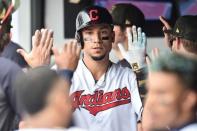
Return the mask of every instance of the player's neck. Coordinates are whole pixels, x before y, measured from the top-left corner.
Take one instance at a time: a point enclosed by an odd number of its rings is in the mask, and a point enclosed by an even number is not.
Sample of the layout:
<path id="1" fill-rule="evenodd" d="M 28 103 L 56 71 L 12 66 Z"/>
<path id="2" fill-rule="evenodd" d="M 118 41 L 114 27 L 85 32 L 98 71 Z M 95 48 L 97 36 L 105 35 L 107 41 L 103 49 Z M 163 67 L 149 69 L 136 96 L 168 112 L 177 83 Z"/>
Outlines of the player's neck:
<path id="1" fill-rule="evenodd" d="M 103 60 L 97 61 L 93 60 L 93 59 L 88 57 L 84 57 L 83 60 L 85 64 L 92 74 L 95 80 L 99 80 L 99 79 L 107 70 L 111 62 L 109 60 L 109 56 L 106 56 Z"/>
<path id="2" fill-rule="evenodd" d="M 179 116 L 179 117 L 173 124 L 172 128 L 179 128 L 183 126 L 192 122 L 195 122 L 196 121 L 195 112 L 190 111 L 192 112 L 188 113 L 189 112 L 183 113 L 180 115 Z"/>

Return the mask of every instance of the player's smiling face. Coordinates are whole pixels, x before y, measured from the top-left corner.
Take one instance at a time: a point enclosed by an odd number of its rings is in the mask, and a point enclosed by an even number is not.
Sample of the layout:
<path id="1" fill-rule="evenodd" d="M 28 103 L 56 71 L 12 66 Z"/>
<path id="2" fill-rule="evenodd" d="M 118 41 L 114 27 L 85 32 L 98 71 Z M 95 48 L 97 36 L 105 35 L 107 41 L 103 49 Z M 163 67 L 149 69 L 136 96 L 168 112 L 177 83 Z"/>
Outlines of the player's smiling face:
<path id="1" fill-rule="evenodd" d="M 183 105 L 185 97 L 185 92 L 186 92 L 182 86 L 180 81 L 175 74 L 170 73 L 158 72 L 151 72 L 151 73 L 148 78 L 147 83 L 148 93 L 147 95 L 146 106 L 149 112 L 149 117 L 151 117 L 150 119 L 154 121 L 153 123 L 154 123 L 155 128 L 164 128 L 168 126 L 172 127 L 173 126 L 177 126 L 178 122 L 182 116 L 181 115 L 184 107 Z"/>
<path id="2" fill-rule="evenodd" d="M 107 57 L 108 57 L 110 51 L 112 47 L 112 43 L 114 40 L 114 33 L 109 25 L 104 24 L 102 25 L 97 25 L 89 27 L 86 28 L 82 30 L 82 34 L 84 43 L 84 50 L 83 48 L 84 53 L 84 57 L 89 56 L 87 57 L 91 57 L 94 60 L 101 60 Z"/>

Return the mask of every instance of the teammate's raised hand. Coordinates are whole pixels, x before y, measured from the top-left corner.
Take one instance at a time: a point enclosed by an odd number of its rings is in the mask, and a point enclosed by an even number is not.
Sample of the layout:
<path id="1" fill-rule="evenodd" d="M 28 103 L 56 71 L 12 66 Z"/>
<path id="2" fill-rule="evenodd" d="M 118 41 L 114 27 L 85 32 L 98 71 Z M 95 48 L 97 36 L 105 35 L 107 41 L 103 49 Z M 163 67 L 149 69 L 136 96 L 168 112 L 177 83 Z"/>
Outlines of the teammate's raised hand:
<path id="1" fill-rule="evenodd" d="M 160 54 L 160 50 L 158 48 L 154 48 L 153 50 L 152 48 L 151 54 L 151 58 L 148 56 L 146 56 L 146 61 L 148 68 L 148 70 L 150 70 L 150 66 L 152 62 L 153 61 L 157 58 L 158 58 Z"/>
<path id="2" fill-rule="evenodd" d="M 140 27 L 137 30 L 135 25 L 134 27 L 133 25 L 132 29 L 130 28 L 125 29 L 127 30 L 128 44 L 128 51 L 125 50 L 122 44 L 118 44 L 118 46 L 123 56 L 130 64 L 132 68 L 132 69 L 137 70 L 143 68 L 145 65 L 146 46 L 147 42 L 146 36 L 145 34 Z"/>
<path id="3" fill-rule="evenodd" d="M 51 30 L 45 29 L 40 30 L 36 30 L 34 36 L 32 38 L 32 49 L 30 53 L 28 53 L 24 50 L 22 49 L 18 49 L 17 52 L 21 54 L 24 58 L 30 67 L 35 67 L 43 65 L 49 65 L 50 63 L 51 54 L 51 50 L 53 45 L 53 32 Z"/>
<path id="4" fill-rule="evenodd" d="M 70 43 L 65 44 L 63 49 L 60 53 L 57 48 L 53 48 L 54 58 L 55 56 L 55 62 L 59 70 L 60 69 L 68 69 L 74 71 L 76 68 L 78 64 L 79 59 L 80 57 L 81 47 L 78 45 L 76 40 L 73 40 L 69 42 Z"/>
<path id="5" fill-rule="evenodd" d="M 162 29 L 164 33 L 164 39 L 167 47 L 171 48 L 172 47 L 172 43 L 170 41 L 170 35 L 167 33 L 165 33 L 166 30 L 170 30 L 171 28 L 171 27 L 167 21 L 164 17 L 160 16 L 159 18 L 160 20 L 163 24 L 164 25 Z"/>

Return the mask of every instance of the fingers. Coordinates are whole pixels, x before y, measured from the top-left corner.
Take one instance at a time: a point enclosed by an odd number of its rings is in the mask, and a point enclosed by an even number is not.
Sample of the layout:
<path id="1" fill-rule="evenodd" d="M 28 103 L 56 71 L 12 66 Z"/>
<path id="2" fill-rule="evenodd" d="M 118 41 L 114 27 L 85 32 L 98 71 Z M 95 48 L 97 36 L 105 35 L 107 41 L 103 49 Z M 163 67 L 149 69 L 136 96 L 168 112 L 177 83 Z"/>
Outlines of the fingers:
<path id="1" fill-rule="evenodd" d="M 69 44 L 64 44 L 63 51 L 67 52 L 67 49 Z M 68 49 L 68 51 L 69 51 L 69 50 Z"/>
<path id="2" fill-rule="evenodd" d="M 151 52 L 151 57 L 154 61 L 159 55 L 159 49 L 158 48 L 154 48 Z"/>
<path id="3" fill-rule="evenodd" d="M 45 44 L 48 33 L 49 32 L 48 29 L 41 29 L 41 33 L 42 35 L 39 46 L 44 46 L 44 44 Z"/>
<path id="4" fill-rule="evenodd" d="M 52 43 L 50 42 L 54 40 L 51 40 L 52 36 L 53 38 L 53 31 L 51 30 L 45 29 L 41 29 L 41 31 L 37 30 L 35 32 L 34 36 L 32 38 L 32 43 L 33 49 L 39 46 L 45 48 L 43 49 L 48 50 L 49 46 L 50 48 Z"/>
<path id="5" fill-rule="evenodd" d="M 171 27 L 167 21 L 163 16 L 159 16 L 160 21 L 162 22 L 167 29 L 171 29 Z"/>
<path id="6" fill-rule="evenodd" d="M 38 30 L 36 30 L 34 36 L 32 38 L 32 47 L 34 48 L 38 46 L 41 38 L 41 32 Z"/>
<path id="7" fill-rule="evenodd" d="M 52 50 L 55 57 L 59 56 L 59 52 L 57 48 L 53 47 Z"/>
<path id="8" fill-rule="evenodd" d="M 72 40 L 70 41 L 66 44 L 65 45 L 64 50 L 68 52 L 70 53 L 68 54 L 73 54 L 80 55 L 81 49 L 81 48 L 78 44 L 76 40 Z"/>
<path id="9" fill-rule="evenodd" d="M 72 44 L 72 49 L 73 53 L 75 53 L 79 59 L 80 56 L 81 48 L 81 45 L 80 47 L 76 40 L 74 40 Z"/>
<path id="10" fill-rule="evenodd" d="M 81 45 L 80 47 L 76 40 L 75 39 L 73 46 L 74 46 L 74 51 L 78 57 L 79 56 L 80 56 L 81 49 Z"/>
<path id="11" fill-rule="evenodd" d="M 147 40 L 146 35 L 143 31 L 142 36 L 142 45 L 145 49 L 146 48 Z"/>
<path id="12" fill-rule="evenodd" d="M 49 47 L 48 45 L 47 51 L 50 55 L 51 54 L 52 46 L 53 48 L 53 43 L 54 39 L 52 38 L 50 38 Z"/>
<path id="13" fill-rule="evenodd" d="M 150 59 L 147 55 L 145 59 L 146 59 L 146 62 L 148 67 L 148 71 L 150 71 L 151 60 Z"/>
<path id="14" fill-rule="evenodd" d="M 62 51 L 59 54 L 58 52 L 54 47 L 53 50 L 55 58 L 55 61 L 59 69 L 66 69 L 75 70 L 77 66 L 79 58 L 80 58 L 80 54 L 81 48 L 77 43 L 77 41 L 76 40 L 72 41 L 74 40 L 70 41 L 67 41 L 69 42 L 65 44 Z"/>
<path id="15" fill-rule="evenodd" d="M 47 49 L 52 45 L 50 45 L 52 40 L 51 39 L 53 36 L 53 31 L 51 30 L 49 30 L 47 34 L 45 35 L 47 35 L 46 39 L 45 39 L 43 44 L 45 45 L 43 45 L 45 49 Z"/>
<path id="16" fill-rule="evenodd" d="M 51 30 L 45 29 L 41 29 L 41 33 L 42 35 L 39 46 L 44 47 L 46 49 L 49 47 L 51 39 L 53 36 L 53 31 Z"/>
<path id="17" fill-rule="evenodd" d="M 132 36 L 132 28 L 126 28 L 128 40 L 128 49 L 131 50 L 132 46 L 133 39 Z"/>
<path id="18" fill-rule="evenodd" d="M 24 122 L 23 120 L 19 122 L 19 129 L 27 128 L 26 125 L 27 127 L 25 120 Z"/>
<path id="19" fill-rule="evenodd" d="M 74 49 L 72 48 L 74 48 L 73 45 L 73 41 L 72 40 L 67 43 L 67 45 L 66 43 L 64 48 L 67 53 L 68 51 L 68 54 L 72 54 Z"/>
<path id="20" fill-rule="evenodd" d="M 164 25 L 162 29 L 164 33 L 165 29 L 166 31 L 167 29 Z M 165 32 L 164 34 L 166 34 Z"/>
<path id="21" fill-rule="evenodd" d="M 77 47 L 76 52 L 78 56 L 80 56 L 81 50 L 81 46 L 77 45 Z"/>
<path id="22" fill-rule="evenodd" d="M 160 56 L 159 55 L 160 52 L 158 48 L 154 48 L 151 52 L 151 59 L 150 58 L 149 56 L 146 56 L 146 61 L 148 68 L 149 74 L 150 72 L 150 67 L 152 62 L 153 61 Z M 152 61 L 151 60 L 152 59 Z"/>
<path id="23" fill-rule="evenodd" d="M 72 52 L 76 52 L 77 48 L 77 42 L 76 41 L 72 41 L 71 43 L 72 47 Z"/>
<path id="24" fill-rule="evenodd" d="M 133 38 L 133 42 L 137 42 L 138 41 L 137 36 L 136 26 L 132 26 Z"/>
<path id="25" fill-rule="evenodd" d="M 134 47 L 132 46 L 137 46 L 141 48 L 145 48 L 146 46 L 147 41 L 146 36 L 144 32 L 142 32 L 142 28 L 140 27 L 139 26 L 136 30 L 136 26 L 133 26 L 131 30 L 131 28 L 127 28 L 128 43 L 129 50 L 130 50 Z M 132 36 L 133 33 L 133 38 Z"/>
<path id="26" fill-rule="evenodd" d="M 138 26 L 137 32 L 138 42 L 139 42 L 143 44 L 142 41 L 142 29 L 139 27 Z"/>
<path id="27" fill-rule="evenodd" d="M 155 58 L 158 58 L 159 56 L 159 51 L 160 53 L 159 48 L 155 48 L 156 49 L 154 49 L 155 51 L 154 55 L 155 53 Z"/>
<path id="28" fill-rule="evenodd" d="M 27 53 L 25 50 L 21 49 L 17 49 L 17 53 L 18 53 L 22 56 L 23 56 L 24 59 L 26 59 L 28 54 Z"/>
<path id="29" fill-rule="evenodd" d="M 124 58 L 126 55 L 126 51 L 122 44 L 120 42 L 118 45 L 120 51 Z"/>

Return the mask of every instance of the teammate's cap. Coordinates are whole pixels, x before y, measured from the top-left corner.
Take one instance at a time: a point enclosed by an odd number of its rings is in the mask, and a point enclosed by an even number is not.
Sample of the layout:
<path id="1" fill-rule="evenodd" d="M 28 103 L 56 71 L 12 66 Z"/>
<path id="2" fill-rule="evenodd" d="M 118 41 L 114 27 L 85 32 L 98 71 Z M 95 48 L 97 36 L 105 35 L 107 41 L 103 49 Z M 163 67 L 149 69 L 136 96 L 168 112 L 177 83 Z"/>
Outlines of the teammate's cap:
<path id="1" fill-rule="evenodd" d="M 15 12 L 17 8 L 18 8 L 20 4 L 20 0 L 0 0 L 0 20 L 6 21 L 5 20 L 6 18 L 10 16 L 13 12 Z"/>
<path id="2" fill-rule="evenodd" d="M 172 30 L 168 30 L 164 31 L 164 32 L 172 34 L 172 35 L 177 37 L 184 38 L 184 39 L 192 41 L 197 42 L 197 16 L 187 15 L 183 16 L 182 16 L 178 18 Z"/>
<path id="3" fill-rule="evenodd" d="M 138 27 L 143 27 L 145 23 L 145 18 L 143 13 L 140 9 L 135 6 L 131 4 L 124 3 L 120 3 L 118 4 L 114 4 L 116 5 L 112 6 L 112 12 L 111 12 L 114 23 L 114 25 L 126 26 L 130 26 L 135 25 Z"/>

